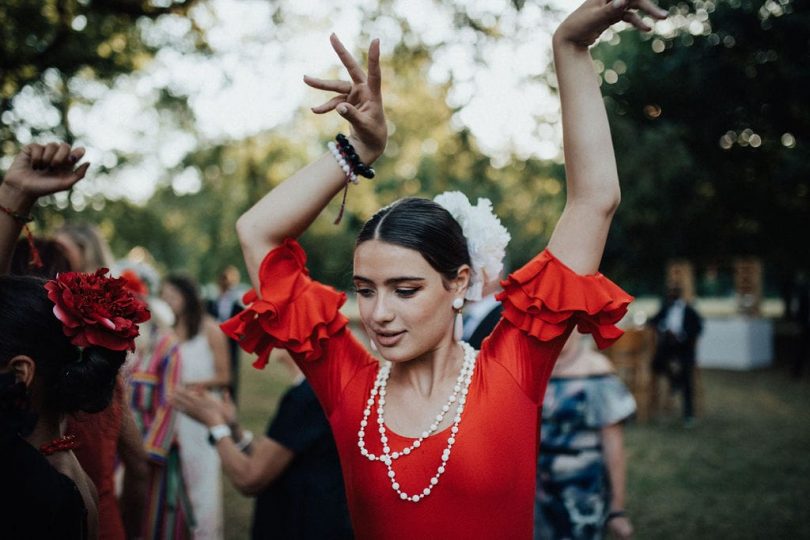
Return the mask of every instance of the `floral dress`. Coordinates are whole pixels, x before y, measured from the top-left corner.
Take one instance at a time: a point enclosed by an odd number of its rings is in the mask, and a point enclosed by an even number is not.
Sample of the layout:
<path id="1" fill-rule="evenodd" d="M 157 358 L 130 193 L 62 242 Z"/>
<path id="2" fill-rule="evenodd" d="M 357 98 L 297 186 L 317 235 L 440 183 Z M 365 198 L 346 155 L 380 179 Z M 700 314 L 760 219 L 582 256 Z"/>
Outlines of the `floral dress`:
<path id="1" fill-rule="evenodd" d="M 581 540 L 601 538 L 610 503 L 610 487 L 601 444 L 601 429 L 625 420 L 635 412 L 636 406 L 634 399 L 621 380 L 615 375 L 607 373 L 596 375 L 551 378 L 544 399 L 542 413 L 542 440 L 537 472 L 537 482 L 535 540 L 549 540 L 564 539 Z"/>

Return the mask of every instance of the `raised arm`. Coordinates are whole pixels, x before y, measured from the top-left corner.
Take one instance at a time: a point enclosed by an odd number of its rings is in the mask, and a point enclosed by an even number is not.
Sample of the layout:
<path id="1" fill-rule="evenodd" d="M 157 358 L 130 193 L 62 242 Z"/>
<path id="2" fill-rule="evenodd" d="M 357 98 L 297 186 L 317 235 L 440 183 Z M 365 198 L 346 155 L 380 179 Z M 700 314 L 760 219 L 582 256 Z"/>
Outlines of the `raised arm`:
<path id="1" fill-rule="evenodd" d="M 73 149 L 66 143 L 50 143 L 46 145 L 32 144 L 26 145 L 15 158 L 0 184 L 0 274 L 8 274 L 15 245 L 21 231 L 27 220 L 33 206 L 39 197 L 68 189 L 85 176 L 89 163 L 85 163 L 77 167 L 78 161 L 83 157 L 85 150 L 80 147 Z"/>
<path id="2" fill-rule="evenodd" d="M 251 282 L 259 291 L 258 268 L 267 253 L 282 243 L 285 238 L 295 238 L 304 232 L 346 182 L 346 176 L 331 154 L 327 152 L 320 158 L 299 171 L 275 188 L 238 219 L 237 228 Z M 380 49 L 378 39 L 371 42 L 368 55 L 368 75 L 364 71 L 333 33 L 330 39 L 333 47 L 349 74 L 351 81 L 325 80 L 305 76 L 304 82 L 314 88 L 338 93 L 323 105 L 311 109 L 319 115 L 335 110 L 351 123 L 350 140 L 362 161 L 368 166 L 382 154 L 387 141 L 387 129 L 383 109 L 381 91 L 381 76 L 379 63 Z"/>
<path id="3" fill-rule="evenodd" d="M 632 9 L 639 9 L 658 19 L 666 18 L 666 12 L 646 0 L 587 0 L 559 25 L 553 39 L 554 59 L 561 100 L 565 165 L 567 184 L 567 196 L 565 208 L 548 244 L 550 251 L 569 267 L 580 274 L 591 274 L 598 270 L 612 217 L 620 202 L 620 189 L 609 125 L 589 49 L 603 31 L 616 22 L 624 20 L 641 30 L 651 30 Z"/>

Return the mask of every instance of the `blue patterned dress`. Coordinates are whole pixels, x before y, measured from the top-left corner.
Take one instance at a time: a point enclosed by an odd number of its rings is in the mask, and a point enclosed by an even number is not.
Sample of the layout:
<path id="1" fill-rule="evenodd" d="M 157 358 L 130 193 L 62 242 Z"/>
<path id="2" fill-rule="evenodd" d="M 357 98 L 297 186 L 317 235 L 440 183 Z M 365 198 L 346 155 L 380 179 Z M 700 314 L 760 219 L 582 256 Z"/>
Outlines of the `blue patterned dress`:
<path id="1" fill-rule="evenodd" d="M 576 377 L 551 377 L 543 403 L 541 428 L 542 440 L 537 472 L 537 491 L 535 505 L 535 540 L 578 540 L 602 538 L 605 521 L 610 505 L 609 496 L 610 492 L 609 479 L 603 457 L 600 429 L 622 421 L 634 414 L 636 406 L 633 397 L 619 378 L 611 373 Z"/>

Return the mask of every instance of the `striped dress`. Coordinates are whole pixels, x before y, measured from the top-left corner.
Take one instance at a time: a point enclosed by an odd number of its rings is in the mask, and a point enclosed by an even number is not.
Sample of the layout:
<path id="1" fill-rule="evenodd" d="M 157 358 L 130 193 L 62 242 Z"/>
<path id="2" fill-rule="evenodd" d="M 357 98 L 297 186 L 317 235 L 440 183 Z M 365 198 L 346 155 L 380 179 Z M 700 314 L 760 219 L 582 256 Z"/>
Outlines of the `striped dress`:
<path id="1" fill-rule="evenodd" d="M 138 346 L 130 380 L 132 410 L 143 437 L 144 445 L 150 460 L 149 491 L 143 532 L 146 539 L 190 539 L 193 517 L 187 491 L 183 480 L 176 434 L 176 424 L 177 414 L 169 404 L 168 397 L 180 383 L 181 367 L 178 342 L 172 333 L 152 328 L 143 328 L 147 343 Z"/>

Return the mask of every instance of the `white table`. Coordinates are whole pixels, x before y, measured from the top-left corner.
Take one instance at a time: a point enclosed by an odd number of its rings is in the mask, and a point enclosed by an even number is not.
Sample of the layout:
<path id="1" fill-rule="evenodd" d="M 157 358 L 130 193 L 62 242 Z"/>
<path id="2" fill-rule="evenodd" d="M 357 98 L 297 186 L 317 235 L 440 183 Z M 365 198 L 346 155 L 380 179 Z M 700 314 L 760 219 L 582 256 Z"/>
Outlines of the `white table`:
<path id="1" fill-rule="evenodd" d="M 748 370 L 770 366 L 773 358 L 773 325 L 770 319 L 737 316 L 732 317 L 704 319 L 704 328 L 697 347 L 697 362 L 700 367 L 739 370 Z"/>

